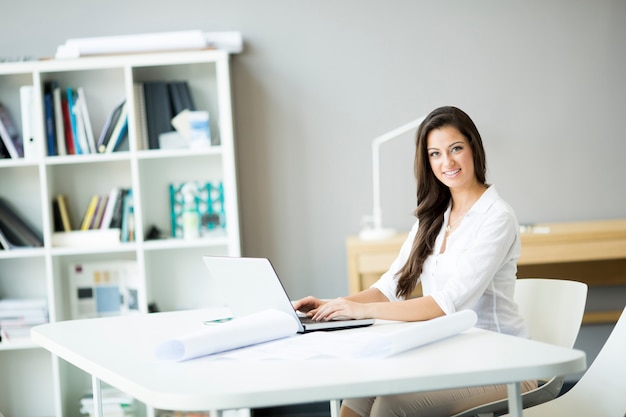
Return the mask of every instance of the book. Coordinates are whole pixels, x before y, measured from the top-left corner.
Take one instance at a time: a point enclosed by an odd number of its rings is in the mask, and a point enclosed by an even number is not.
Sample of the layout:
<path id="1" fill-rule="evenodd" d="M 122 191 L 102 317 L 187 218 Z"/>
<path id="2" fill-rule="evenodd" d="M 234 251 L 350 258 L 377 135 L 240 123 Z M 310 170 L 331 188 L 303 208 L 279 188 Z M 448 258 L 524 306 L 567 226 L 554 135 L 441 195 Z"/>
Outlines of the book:
<path id="1" fill-rule="evenodd" d="M 0 328 L 3 332 L 3 338 L 5 342 L 14 342 L 18 340 L 27 339 L 30 337 L 30 329 L 35 326 L 47 323 L 49 321 L 47 304 L 45 299 L 33 298 L 6 298 L 0 300 Z"/>
<path id="2" fill-rule="evenodd" d="M 105 209 L 107 204 L 108 194 L 99 197 L 98 205 L 92 222 L 89 229 L 100 229 L 100 227 Z"/>
<path id="3" fill-rule="evenodd" d="M 145 150 L 149 149 L 146 116 L 144 92 L 144 88 L 142 83 L 135 82 L 133 86 L 134 92 L 135 114 L 135 130 L 137 142 L 137 150 Z"/>
<path id="4" fill-rule="evenodd" d="M 22 136 L 24 152 L 24 158 L 30 160 L 35 160 L 40 158 L 41 154 L 39 143 L 35 135 L 34 102 L 34 87 L 31 85 L 25 85 L 20 87 L 20 100 L 22 129 Z"/>
<path id="5" fill-rule="evenodd" d="M 54 198 L 52 202 L 53 224 L 53 228 L 54 232 L 63 231 L 63 224 L 59 206 L 58 201 Z"/>
<path id="6" fill-rule="evenodd" d="M 74 127 L 78 140 L 82 154 L 87 154 L 91 153 L 91 148 L 88 142 L 87 132 L 85 126 L 85 119 L 82 113 L 82 106 L 81 102 L 82 100 L 77 94 L 76 90 L 73 90 L 74 100 L 74 104 L 71 109 L 74 116 L 74 121 L 75 125 Z"/>
<path id="7" fill-rule="evenodd" d="M 40 309 L 47 310 L 47 302 L 45 298 L 0 298 L 0 311 L 12 310 L 21 309 Z"/>
<path id="8" fill-rule="evenodd" d="M 102 229 L 106 229 L 110 227 L 111 222 L 113 215 L 113 213 L 120 189 L 117 187 L 113 187 L 109 193 L 107 197 L 107 202 L 105 207 L 103 213 L 99 228 Z"/>
<path id="9" fill-rule="evenodd" d="M 5 235 L 1 227 L 0 228 L 0 249 L 8 250 L 13 249 L 16 247 L 9 239 L 9 237 Z"/>
<path id="10" fill-rule="evenodd" d="M 0 310 L 0 327 L 4 328 L 9 327 L 17 327 L 34 325 L 46 323 L 48 319 L 47 309 L 18 308 L 20 307 L 10 310 Z"/>
<path id="11" fill-rule="evenodd" d="M 129 191 L 129 189 L 120 189 L 119 193 L 117 193 L 117 198 L 113 210 L 111 221 L 109 225 L 110 228 L 120 228 L 120 230 L 122 226 L 123 208 L 124 204 L 125 196 Z"/>
<path id="12" fill-rule="evenodd" d="M 63 118 L 61 89 L 57 86 L 55 86 L 52 91 L 53 109 L 55 130 L 56 144 L 56 148 L 57 154 L 62 156 L 68 154 L 67 150 Z"/>
<path id="13" fill-rule="evenodd" d="M 72 128 L 71 121 L 69 106 L 66 96 L 62 95 L 61 100 L 61 105 L 63 125 L 64 134 L 67 154 L 70 155 L 75 155 L 76 151 L 75 142 Z"/>
<path id="14" fill-rule="evenodd" d="M 96 205 L 94 209 L 93 214 L 90 221 L 89 222 L 88 228 L 89 230 L 94 229 L 94 226 L 96 221 L 98 217 L 98 214 L 101 209 L 103 201 L 103 197 L 99 195 L 97 197 Z"/>
<path id="15" fill-rule="evenodd" d="M 107 145 L 111 137 L 112 133 L 116 126 L 119 118 L 125 105 L 126 101 L 125 99 L 118 104 L 114 107 L 108 115 L 104 125 L 99 136 L 97 143 L 97 149 L 99 153 L 105 153 Z"/>
<path id="16" fill-rule="evenodd" d="M 144 99 L 146 111 L 146 119 L 148 134 L 148 139 L 149 149 L 159 149 L 159 135 L 174 130 L 170 122 L 173 116 L 170 101 L 167 84 L 165 81 L 144 82 Z"/>
<path id="17" fill-rule="evenodd" d="M 86 210 L 81 223 L 80 230 L 84 231 L 89 230 L 91 222 L 93 218 L 99 199 L 99 195 L 93 195 L 90 199 Z"/>
<path id="18" fill-rule="evenodd" d="M 8 151 L 4 144 L 4 143 L 1 137 L 0 138 L 0 158 L 4 159 L 7 158 L 11 158 L 11 156 Z"/>
<path id="19" fill-rule="evenodd" d="M 77 127 L 76 115 L 75 110 L 75 99 L 74 92 L 72 88 L 68 87 L 65 94 L 67 102 L 68 113 L 69 117 L 69 121 L 71 128 L 72 136 L 74 144 L 74 149 L 76 154 L 83 154 L 86 150 L 82 149 L 82 146 L 79 137 Z"/>
<path id="20" fill-rule="evenodd" d="M 96 144 L 89 114 L 87 105 L 85 92 L 83 87 L 77 87 L 77 96 L 78 110 L 82 121 L 83 129 L 85 133 L 87 145 L 90 153 L 96 153 Z"/>
<path id="21" fill-rule="evenodd" d="M 12 158 L 20 158 L 24 157 L 22 140 L 14 124 L 10 113 L 7 107 L 2 103 L 0 103 L 0 138 Z"/>
<path id="22" fill-rule="evenodd" d="M 53 91 L 58 85 L 56 81 L 46 81 L 44 84 L 44 104 L 45 128 L 47 148 L 47 152 L 49 156 L 53 156 L 57 155 L 56 133 L 54 109 L 53 96 Z"/>
<path id="23" fill-rule="evenodd" d="M 129 242 L 134 240 L 134 205 L 132 189 L 128 189 L 125 194 L 124 197 L 122 213 L 122 219 L 121 238 L 122 242 Z"/>
<path id="24" fill-rule="evenodd" d="M 19 247 L 43 247 L 43 238 L 40 232 L 33 227 L 14 210 L 12 206 L 4 199 L 0 197 L 0 229 L 9 247 L 4 248 L 9 249 Z"/>
<path id="25" fill-rule="evenodd" d="M 62 227 L 63 225 L 62 231 L 68 232 L 72 230 L 72 228 L 68 209 L 66 196 L 62 194 L 58 194 L 55 199 L 58 205 L 61 217 Z"/>
<path id="26" fill-rule="evenodd" d="M 174 81 L 167 84 L 168 88 L 168 92 L 170 97 L 173 117 L 184 110 L 195 111 L 196 109 L 190 91 L 188 83 L 185 81 Z"/>
<path id="27" fill-rule="evenodd" d="M 104 153 L 111 153 L 115 151 L 121 142 L 124 137 L 127 133 L 128 121 L 128 103 L 125 101 L 122 106 L 119 116 L 109 138 Z"/>

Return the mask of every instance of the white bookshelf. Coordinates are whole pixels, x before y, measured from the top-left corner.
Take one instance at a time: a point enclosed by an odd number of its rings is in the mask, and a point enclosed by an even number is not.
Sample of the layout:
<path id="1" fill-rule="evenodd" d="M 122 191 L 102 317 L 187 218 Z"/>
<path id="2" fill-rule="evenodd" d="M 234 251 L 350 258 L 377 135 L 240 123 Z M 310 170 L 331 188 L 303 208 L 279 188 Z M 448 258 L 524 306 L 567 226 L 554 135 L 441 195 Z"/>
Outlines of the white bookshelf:
<path id="1" fill-rule="evenodd" d="M 137 260 L 140 279 L 140 304 L 143 314 L 148 312 L 148 303 L 155 303 L 162 312 L 207 306 L 215 302 L 202 260 L 203 255 L 240 256 L 240 240 L 229 62 L 229 54 L 223 51 L 198 51 L 99 57 L 2 64 L 0 68 L 0 99 L 9 109 L 16 125 L 21 133 L 20 86 L 33 84 L 35 91 L 35 137 L 42 157 L 36 160 L 16 159 L 0 159 L 0 196 L 11 203 L 43 236 L 45 247 L 0 251 L 0 298 L 47 298 L 51 322 L 71 319 L 68 265 L 79 262 L 118 260 Z M 80 416 L 78 399 L 91 388 L 91 380 L 84 373 L 29 342 L 0 342 L 0 412 L 9 417 L 28 415 L 66 417 Z M 134 118 L 133 83 L 157 80 L 187 80 L 197 109 L 209 111 L 212 138 L 219 138 L 219 145 L 200 150 L 156 150 L 142 149 Z M 83 87 L 86 94 L 92 126 L 97 138 L 111 109 L 125 96 L 130 103 L 129 122 L 129 150 L 105 154 L 47 156 L 43 96 L 44 82 L 54 79 L 64 86 Z M 91 195 L 108 193 L 112 186 L 133 188 L 136 231 L 136 241 L 97 248 L 53 247 L 51 241 L 53 226 L 52 199 L 59 193 L 67 195 L 70 214 L 76 227 Z M 226 232 L 194 240 L 173 239 L 145 240 L 144 235 L 152 224 L 168 236 L 171 231 L 168 184 L 187 180 L 223 182 Z M 146 409 L 139 414 L 154 415 L 154 410 Z M 124 343 L 113 339 L 110 343 Z"/>

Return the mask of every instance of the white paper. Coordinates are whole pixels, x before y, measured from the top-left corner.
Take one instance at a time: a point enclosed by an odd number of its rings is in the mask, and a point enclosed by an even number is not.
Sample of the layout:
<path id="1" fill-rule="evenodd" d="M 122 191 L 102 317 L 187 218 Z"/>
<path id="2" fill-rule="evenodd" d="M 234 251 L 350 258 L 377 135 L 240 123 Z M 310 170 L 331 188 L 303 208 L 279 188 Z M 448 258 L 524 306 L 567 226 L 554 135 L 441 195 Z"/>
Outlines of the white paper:
<path id="1" fill-rule="evenodd" d="M 228 352 L 212 357 L 213 360 L 299 360 L 332 358 L 351 359 L 367 359 L 388 357 L 438 341 L 470 329 L 477 323 L 476 313 L 471 310 L 465 310 L 423 322 L 378 324 L 365 328 L 345 330 L 330 332 L 315 332 L 275 341 L 265 344 Z"/>
<path id="2" fill-rule="evenodd" d="M 472 310 L 464 310 L 452 314 L 421 322 L 414 323 L 414 325 L 403 327 L 395 332 L 366 341 L 355 352 L 358 356 L 365 357 L 387 357 L 455 335 L 471 328 L 477 323 L 477 314 Z"/>
<path id="3" fill-rule="evenodd" d="M 173 339 L 167 340 L 158 345 L 155 352 L 157 359 L 175 361 L 182 361 L 202 356 L 209 355 L 230 350 L 283 338 L 296 334 L 298 330 L 298 325 L 292 316 L 280 311 L 272 309 L 239 318 L 226 322 L 207 326 L 207 328 L 196 332 Z"/>

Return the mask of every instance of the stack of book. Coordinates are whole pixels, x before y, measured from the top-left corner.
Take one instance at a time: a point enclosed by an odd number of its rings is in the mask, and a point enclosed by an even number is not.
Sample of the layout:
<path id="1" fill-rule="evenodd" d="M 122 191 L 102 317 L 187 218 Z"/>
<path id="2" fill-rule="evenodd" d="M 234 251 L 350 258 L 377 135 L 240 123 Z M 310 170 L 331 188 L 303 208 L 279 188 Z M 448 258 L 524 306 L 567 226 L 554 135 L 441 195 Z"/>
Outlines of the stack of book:
<path id="1" fill-rule="evenodd" d="M 90 120 L 85 91 L 82 86 L 76 88 L 70 87 L 62 88 L 56 80 L 49 80 L 44 83 L 44 106 L 47 152 L 49 156 L 62 155 L 88 154 L 112 152 L 118 147 L 122 139 L 126 137 L 127 127 L 127 115 L 125 99 L 113 109 L 97 141 Z M 100 148 L 101 142 L 105 139 L 112 145 Z"/>
<path id="2" fill-rule="evenodd" d="M 112 387 L 105 387 L 101 389 L 102 407 L 102 417 L 130 417 L 134 415 L 133 410 L 133 398 L 119 390 Z M 95 416 L 95 405 L 92 392 L 82 397 L 80 401 L 80 411 L 82 415 Z"/>
<path id="3" fill-rule="evenodd" d="M 180 139 L 171 139 L 174 128 L 172 121 L 175 117 L 185 111 L 195 111 L 196 107 L 187 81 L 152 81 L 134 84 L 135 95 L 138 136 L 141 141 L 140 145 L 142 149 L 161 149 L 183 147 L 190 147 L 178 134 L 173 136 Z"/>
<path id="4" fill-rule="evenodd" d="M 0 299 L 0 343 L 10 343 L 18 341 L 30 341 L 30 331 L 33 326 L 43 324 L 48 322 L 48 311 L 46 299 L 6 299 Z"/>
<path id="5" fill-rule="evenodd" d="M 54 226 L 55 232 L 52 237 L 53 246 L 75 246 L 79 245 L 100 246 L 113 245 L 122 242 L 131 242 L 135 240 L 134 208 L 132 189 L 113 187 L 109 193 L 103 195 L 95 194 L 90 198 L 86 209 L 79 224 L 75 227 L 72 223 L 68 209 L 67 197 L 62 194 L 57 195 L 53 201 Z"/>

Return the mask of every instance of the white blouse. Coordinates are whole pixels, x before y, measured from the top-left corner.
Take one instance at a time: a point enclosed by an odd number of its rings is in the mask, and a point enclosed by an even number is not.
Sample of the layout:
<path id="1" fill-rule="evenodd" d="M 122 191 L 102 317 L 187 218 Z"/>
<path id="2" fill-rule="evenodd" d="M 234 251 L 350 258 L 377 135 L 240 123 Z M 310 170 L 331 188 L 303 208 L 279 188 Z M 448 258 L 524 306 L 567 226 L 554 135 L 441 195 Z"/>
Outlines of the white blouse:
<path id="1" fill-rule="evenodd" d="M 446 210 L 442 227 L 436 239 L 433 253 L 426 259 L 420 278 L 423 294 L 432 296 L 437 303 L 447 315 L 463 309 L 473 309 L 478 315 L 477 327 L 508 334 L 527 337 L 526 327 L 514 300 L 514 293 L 518 260 L 520 253 L 519 225 L 513 209 L 499 197 L 494 186 L 490 186 L 470 209 L 457 228 L 448 236 L 444 253 L 440 253 L 451 208 Z M 398 272 L 408 259 L 418 227 L 418 220 L 413 227 L 391 267 L 372 287 L 379 289 L 390 301 L 399 301 L 396 292 Z"/>

